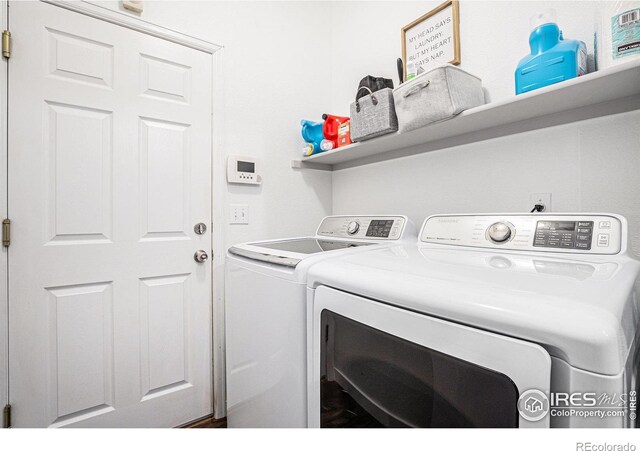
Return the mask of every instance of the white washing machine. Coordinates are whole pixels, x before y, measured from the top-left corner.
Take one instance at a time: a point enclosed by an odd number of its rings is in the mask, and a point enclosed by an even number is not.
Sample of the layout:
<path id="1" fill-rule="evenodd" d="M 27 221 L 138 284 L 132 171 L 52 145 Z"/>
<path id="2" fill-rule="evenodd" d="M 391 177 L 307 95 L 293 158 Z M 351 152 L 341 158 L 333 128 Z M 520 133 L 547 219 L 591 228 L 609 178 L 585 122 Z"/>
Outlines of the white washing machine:
<path id="1" fill-rule="evenodd" d="M 434 215 L 425 221 L 417 244 L 386 248 L 358 255 L 347 255 L 312 266 L 308 276 L 308 330 L 309 426 L 314 427 L 635 427 L 638 359 L 638 287 L 640 263 L 628 253 L 627 221 L 621 216 L 605 214 L 504 215 Z"/>
<path id="2" fill-rule="evenodd" d="M 229 250 L 226 261 L 225 296 L 227 423 L 229 427 L 307 427 L 306 356 L 306 274 L 313 264 L 343 255 L 360 253 L 382 247 L 397 245 L 406 240 L 416 242 L 416 228 L 405 216 L 391 216 L 331 216 L 323 219 L 314 236 L 257 242 L 233 246 Z"/>

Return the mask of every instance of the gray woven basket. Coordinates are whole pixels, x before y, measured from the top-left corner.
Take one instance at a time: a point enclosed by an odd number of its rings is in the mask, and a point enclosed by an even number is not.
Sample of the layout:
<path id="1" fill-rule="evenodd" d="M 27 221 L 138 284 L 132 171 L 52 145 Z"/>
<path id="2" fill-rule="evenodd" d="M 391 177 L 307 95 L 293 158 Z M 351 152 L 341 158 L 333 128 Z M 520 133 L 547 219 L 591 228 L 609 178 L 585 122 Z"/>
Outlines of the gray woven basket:
<path id="1" fill-rule="evenodd" d="M 429 125 L 429 124 L 451 118 L 465 110 L 484 104 L 485 100 L 481 79 L 455 66 L 447 64 L 429 70 L 402 84 L 394 90 L 395 109 L 399 120 L 399 131 L 402 133 Z"/>
<path id="2" fill-rule="evenodd" d="M 366 87 L 359 88 L 368 90 L 370 94 L 359 99 L 350 105 L 350 133 L 352 142 L 362 141 L 377 137 L 386 134 L 394 132 L 398 130 L 398 121 L 396 115 L 392 89 L 386 88 L 373 93 Z"/>

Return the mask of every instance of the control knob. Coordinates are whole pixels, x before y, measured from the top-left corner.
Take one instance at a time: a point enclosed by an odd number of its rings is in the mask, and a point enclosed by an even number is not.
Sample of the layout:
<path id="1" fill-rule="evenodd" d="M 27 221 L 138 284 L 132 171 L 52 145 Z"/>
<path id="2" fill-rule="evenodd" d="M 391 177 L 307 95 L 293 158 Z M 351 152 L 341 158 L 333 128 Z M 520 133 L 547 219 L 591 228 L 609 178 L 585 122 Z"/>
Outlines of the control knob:
<path id="1" fill-rule="evenodd" d="M 512 234 L 512 229 L 508 223 L 502 222 L 496 222 L 490 226 L 487 230 L 487 234 L 491 241 L 498 243 L 503 243 L 507 241 L 511 238 Z"/>
<path id="2" fill-rule="evenodd" d="M 349 235 L 353 235 L 357 233 L 360 227 L 360 225 L 357 221 L 353 221 L 349 223 L 347 228 L 347 232 Z"/>

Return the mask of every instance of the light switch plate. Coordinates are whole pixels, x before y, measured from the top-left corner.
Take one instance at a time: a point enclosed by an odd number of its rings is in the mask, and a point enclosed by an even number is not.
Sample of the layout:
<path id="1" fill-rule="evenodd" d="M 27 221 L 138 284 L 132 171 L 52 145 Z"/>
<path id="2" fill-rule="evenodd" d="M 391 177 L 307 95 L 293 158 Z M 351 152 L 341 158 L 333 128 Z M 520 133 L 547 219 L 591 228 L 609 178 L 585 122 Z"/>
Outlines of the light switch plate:
<path id="1" fill-rule="evenodd" d="M 244 204 L 230 204 L 230 213 L 229 224 L 249 224 L 248 211 L 248 205 Z"/>

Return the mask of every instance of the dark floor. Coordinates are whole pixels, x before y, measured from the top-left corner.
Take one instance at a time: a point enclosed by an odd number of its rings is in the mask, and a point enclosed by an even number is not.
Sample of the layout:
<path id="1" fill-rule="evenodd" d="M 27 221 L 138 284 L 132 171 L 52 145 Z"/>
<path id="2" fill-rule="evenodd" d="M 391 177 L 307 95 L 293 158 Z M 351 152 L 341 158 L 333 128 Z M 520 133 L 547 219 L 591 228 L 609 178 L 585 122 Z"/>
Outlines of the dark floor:
<path id="1" fill-rule="evenodd" d="M 379 428 L 384 426 L 370 415 L 336 382 L 330 382 L 323 378 L 321 382 L 322 401 L 321 424 L 321 428 Z M 226 418 L 216 419 L 209 417 L 210 418 L 201 419 L 183 426 L 185 428 L 227 428 Z"/>
<path id="2" fill-rule="evenodd" d="M 226 428 L 227 426 L 226 418 L 219 419 L 215 419 L 212 417 L 207 418 L 203 419 L 188 424 L 183 427 L 186 428 Z"/>

